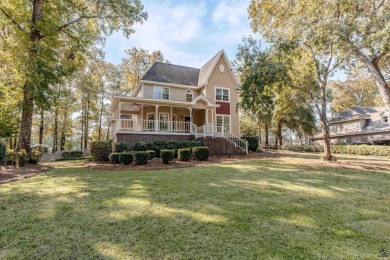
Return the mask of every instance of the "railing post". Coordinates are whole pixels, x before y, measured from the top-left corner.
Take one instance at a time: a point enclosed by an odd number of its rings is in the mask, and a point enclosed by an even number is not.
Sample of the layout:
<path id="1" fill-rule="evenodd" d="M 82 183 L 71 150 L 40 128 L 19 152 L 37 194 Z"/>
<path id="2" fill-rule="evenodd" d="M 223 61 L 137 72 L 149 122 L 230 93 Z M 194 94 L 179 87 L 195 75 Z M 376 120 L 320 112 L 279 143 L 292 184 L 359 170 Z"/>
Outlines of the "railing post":
<path id="1" fill-rule="evenodd" d="M 117 125 L 117 129 L 118 131 L 121 130 L 121 120 L 122 119 L 118 118 Z"/>
<path id="2" fill-rule="evenodd" d="M 203 125 L 203 131 L 204 139 L 206 136 L 206 127 L 207 126 Z"/>

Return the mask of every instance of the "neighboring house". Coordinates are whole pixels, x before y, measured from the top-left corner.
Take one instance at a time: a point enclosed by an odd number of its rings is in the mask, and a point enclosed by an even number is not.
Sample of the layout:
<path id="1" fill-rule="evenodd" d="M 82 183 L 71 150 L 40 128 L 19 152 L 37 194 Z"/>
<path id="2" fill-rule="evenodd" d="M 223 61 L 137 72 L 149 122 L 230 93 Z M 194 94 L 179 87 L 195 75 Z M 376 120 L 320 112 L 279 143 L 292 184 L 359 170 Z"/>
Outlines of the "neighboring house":
<path id="1" fill-rule="evenodd" d="M 233 72 L 225 52 L 222 50 L 210 60 L 200 69 L 158 62 L 154 63 L 141 79 L 140 83 L 132 96 L 113 96 L 111 110 L 114 116 L 112 127 L 112 138 L 114 142 L 123 141 L 133 144 L 138 141 L 169 140 L 191 140 L 203 137 L 218 138 L 224 138 L 245 151 L 246 142 L 239 138 L 240 134 L 239 114 L 236 110 L 236 105 L 238 101 L 238 82 Z"/>
<path id="2" fill-rule="evenodd" d="M 390 131 L 389 112 L 384 108 L 374 108 L 357 106 L 341 113 L 337 116 L 330 119 L 330 129 L 331 143 L 333 144 L 337 143 L 358 144 L 373 144 L 390 145 Z M 322 134 L 318 134 L 311 140 L 318 144 L 323 144 Z"/>

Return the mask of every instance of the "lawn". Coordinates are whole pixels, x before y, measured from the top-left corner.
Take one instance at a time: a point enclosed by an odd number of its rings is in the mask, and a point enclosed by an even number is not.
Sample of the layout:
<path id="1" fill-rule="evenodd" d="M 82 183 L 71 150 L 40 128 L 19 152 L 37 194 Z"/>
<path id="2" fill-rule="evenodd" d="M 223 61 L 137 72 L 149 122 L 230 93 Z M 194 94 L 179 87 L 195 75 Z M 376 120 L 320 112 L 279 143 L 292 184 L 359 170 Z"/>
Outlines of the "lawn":
<path id="1" fill-rule="evenodd" d="M 224 258 L 257 259 L 311 259 L 321 258 L 332 259 L 351 258 L 378 259 L 379 250 L 383 248 L 390 255 L 390 171 L 383 167 L 372 167 L 366 170 L 360 168 L 360 161 L 356 161 L 357 169 L 335 167 L 320 163 L 312 157 L 299 156 L 295 158 L 288 157 L 228 162 L 220 164 L 179 169 L 146 171 L 107 171 L 84 168 L 80 162 L 63 162 L 55 164 L 55 169 L 26 180 L 0 185 L 0 259 L 89 259 L 93 258 L 110 259 L 159 258 L 174 259 Z"/>

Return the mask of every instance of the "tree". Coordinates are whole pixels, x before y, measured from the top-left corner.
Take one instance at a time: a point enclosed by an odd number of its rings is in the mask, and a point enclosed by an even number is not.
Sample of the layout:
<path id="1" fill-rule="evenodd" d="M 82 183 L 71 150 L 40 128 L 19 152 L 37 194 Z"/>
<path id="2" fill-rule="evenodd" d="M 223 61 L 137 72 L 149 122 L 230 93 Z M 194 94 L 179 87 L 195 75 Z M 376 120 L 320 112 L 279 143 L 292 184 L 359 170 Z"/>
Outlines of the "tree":
<path id="1" fill-rule="evenodd" d="M 238 104 L 238 108 L 242 109 L 244 112 L 252 114 L 256 118 L 260 124 L 264 124 L 265 132 L 265 145 L 269 146 L 268 136 L 269 128 L 271 123 L 274 104 L 273 101 L 273 89 L 277 84 L 281 84 L 286 78 L 286 71 L 283 63 L 274 60 L 269 50 L 261 51 L 261 44 L 251 37 L 243 39 L 243 45 L 239 45 L 237 56 L 236 54 L 237 61 L 234 65 L 241 83 L 238 91 L 240 95 L 240 101 Z"/>
<path id="2" fill-rule="evenodd" d="M 339 113 L 349 109 L 350 108 L 358 105 L 372 107 L 379 106 L 383 106 L 380 96 L 379 92 L 372 77 L 369 76 L 361 67 L 357 67 L 352 69 L 348 75 L 347 79 L 344 81 L 336 81 L 330 82 L 331 102 L 331 107 L 332 112 Z"/>
<path id="3" fill-rule="evenodd" d="M 23 84 L 23 103 L 21 127 L 18 148 L 25 149 L 30 153 L 30 144 L 34 101 L 42 102 L 46 101 L 46 94 L 50 94 L 50 86 L 58 83 L 69 71 L 64 70 L 68 63 L 73 63 L 76 59 L 81 59 L 89 47 L 101 39 L 105 35 L 109 35 L 114 31 L 122 29 L 125 35 L 129 36 L 133 31 L 131 27 L 136 22 L 141 22 L 146 19 L 146 13 L 142 12 L 143 6 L 139 0 L 115 1 L 109 0 L 93 1 L 89 0 L 73 1 L 54 1 L 36 0 L 31 1 L 17 0 L 0 4 L 0 26 L 13 26 L 14 36 L 20 47 L 17 55 L 21 54 L 25 56 L 24 63 L 21 67 L 25 72 L 25 80 Z"/>
<path id="4" fill-rule="evenodd" d="M 320 8 L 327 3 L 318 1 L 281 1 L 277 4 L 271 0 L 263 0 L 257 1 L 253 0 L 249 8 L 252 29 L 256 32 L 260 32 L 268 41 L 282 49 L 294 59 L 300 61 L 296 64 L 303 67 L 296 67 L 295 80 L 299 77 L 300 70 L 308 69 L 315 76 L 313 81 L 310 80 L 308 84 L 301 85 L 298 79 L 298 85 L 305 88 L 309 96 L 313 102 L 317 111 L 321 124 L 321 128 L 324 140 L 324 144 L 325 160 L 332 160 L 330 148 L 330 133 L 329 124 L 327 116 L 328 90 L 328 82 L 333 73 L 342 65 L 345 59 L 338 47 L 339 41 L 336 39 L 330 39 L 323 37 L 332 29 L 325 27 L 316 27 L 322 22 L 320 17 L 324 11 Z"/>
<path id="5" fill-rule="evenodd" d="M 314 0 L 284 1 L 262 0 L 252 0 L 249 9 L 251 20 L 251 24 L 255 31 L 261 30 L 264 34 L 269 36 L 277 34 L 282 35 L 290 39 L 297 36 L 301 36 L 306 39 L 316 39 L 312 43 L 316 46 L 323 45 L 329 42 L 332 43 L 333 52 L 341 59 L 345 59 L 351 63 L 356 60 L 364 64 L 375 81 L 384 103 L 390 108 L 390 89 L 385 74 L 389 65 L 383 60 L 389 57 L 390 45 L 389 15 L 390 11 L 390 2 L 386 0 L 371 1 L 361 0 L 327 1 Z"/>

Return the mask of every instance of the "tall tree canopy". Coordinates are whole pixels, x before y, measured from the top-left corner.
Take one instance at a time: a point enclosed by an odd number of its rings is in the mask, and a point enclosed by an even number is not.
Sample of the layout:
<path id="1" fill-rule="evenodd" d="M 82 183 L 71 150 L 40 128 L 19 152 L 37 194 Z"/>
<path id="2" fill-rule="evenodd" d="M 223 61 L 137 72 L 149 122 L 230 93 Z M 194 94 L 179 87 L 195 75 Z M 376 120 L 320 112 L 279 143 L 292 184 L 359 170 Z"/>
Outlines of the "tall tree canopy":
<path id="1" fill-rule="evenodd" d="M 266 0 L 252 0 L 249 9 L 252 27 L 256 31 L 260 31 L 269 38 L 282 37 L 289 40 L 303 39 L 311 42 L 316 46 L 331 43 L 339 58 L 352 62 L 356 60 L 364 64 L 375 81 L 385 104 L 390 107 L 390 89 L 385 75 L 388 64 L 382 61 L 388 57 L 390 50 L 390 0 L 347 0 L 339 1 L 317 0 L 282 1 Z"/>
<path id="2" fill-rule="evenodd" d="M 34 102 L 46 102 L 51 90 L 50 86 L 60 83 L 63 77 L 73 72 L 75 63 L 82 61 L 89 48 L 103 37 L 110 34 L 114 31 L 122 30 L 127 37 L 133 32 L 132 25 L 136 22 L 141 22 L 146 19 L 146 13 L 142 12 L 143 6 L 139 0 L 101 0 L 59 1 L 36 0 L 30 1 L 17 0 L 13 1 L 0 2 L 0 27 L 10 26 L 13 39 L 17 47 L 12 55 L 20 56 L 19 60 L 25 61 L 19 69 L 24 71 L 24 81 L 21 87 L 23 97 L 22 118 L 18 148 L 30 151 L 30 143 Z"/>

